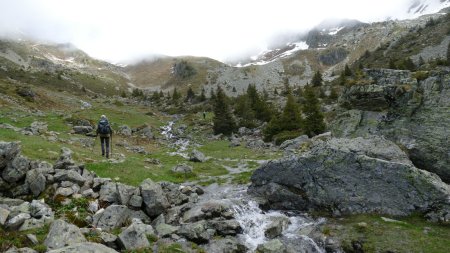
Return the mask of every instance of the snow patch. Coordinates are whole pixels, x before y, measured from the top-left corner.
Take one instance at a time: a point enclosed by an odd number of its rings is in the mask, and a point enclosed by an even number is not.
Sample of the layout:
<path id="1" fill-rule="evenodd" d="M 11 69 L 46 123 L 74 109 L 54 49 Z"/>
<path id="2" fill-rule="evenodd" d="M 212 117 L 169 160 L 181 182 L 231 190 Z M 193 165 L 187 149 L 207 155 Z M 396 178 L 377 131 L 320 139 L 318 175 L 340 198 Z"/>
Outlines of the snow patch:
<path id="1" fill-rule="evenodd" d="M 293 48 L 273 57 L 274 58 L 272 58 L 268 60 L 264 60 L 256 61 L 257 60 L 264 57 L 264 55 L 273 51 L 281 50 L 282 49 L 269 50 L 265 50 L 263 51 L 259 54 L 255 56 L 250 57 L 251 61 L 252 60 L 257 62 L 253 62 L 245 64 L 238 63 L 235 67 L 245 67 L 253 65 L 264 65 L 272 62 L 278 59 L 286 57 L 291 55 L 298 51 L 303 50 L 305 50 L 309 48 L 305 41 L 300 41 L 302 42 L 291 43 L 287 43 L 286 46 L 288 47 L 292 47 L 293 45 Z"/>
<path id="2" fill-rule="evenodd" d="M 329 29 L 329 30 L 328 34 L 331 35 L 335 35 L 344 28 L 346 27 L 344 26 L 336 28 Z"/>

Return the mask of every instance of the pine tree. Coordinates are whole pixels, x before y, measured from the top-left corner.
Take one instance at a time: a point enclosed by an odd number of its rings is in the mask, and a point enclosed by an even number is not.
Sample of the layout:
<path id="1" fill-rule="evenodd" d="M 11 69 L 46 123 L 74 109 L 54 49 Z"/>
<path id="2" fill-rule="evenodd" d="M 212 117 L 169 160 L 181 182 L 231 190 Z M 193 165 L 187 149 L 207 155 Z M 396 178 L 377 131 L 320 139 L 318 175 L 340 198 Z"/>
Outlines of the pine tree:
<path id="1" fill-rule="evenodd" d="M 397 69 L 397 67 L 395 63 L 395 60 L 391 58 L 389 61 L 389 68 L 392 69 Z"/>
<path id="2" fill-rule="evenodd" d="M 450 66 L 450 42 L 448 45 L 447 52 L 447 56 L 446 54 L 447 58 L 447 65 Z"/>
<path id="3" fill-rule="evenodd" d="M 248 128 L 252 128 L 256 127 L 256 122 L 255 111 L 252 109 L 248 95 L 244 94 L 236 98 L 235 107 L 235 113 L 239 118 L 239 126 L 247 127 Z"/>
<path id="4" fill-rule="evenodd" d="M 273 117 L 268 124 L 263 130 L 264 140 L 267 141 L 271 141 L 274 136 L 283 132 L 288 131 L 299 131 L 301 128 L 302 120 L 300 112 L 300 107 L 295 101 L 294 97 L 290 93 L 287 97 L 287 101 L 282 113 L 277 115 Z"/>
<path id="5" fill-rule="evenodd" d="M 210 99 L 213 100 L 216 98 L 216 95 L 212 87 L 210 90 Z"/>
<path id="6" fill-rule="evenodd" d="M 305 92 L 305 103 L 303 107 L 303 113 L 305 114 L 305 118 L 303 122 L 303 129 L 306 134 L 311 137 L 318 134 L 325 132 L 325 127 L 324 119 L 323 115 L 320 110 L 320 105 L 319 101 L 316 96 L 312 87 L 306 87 Z"/>
<path id="7" fill-rule="evenodd" d="M 206 101 L 205 89 L 203 88 L 202 88 L 200 96 L 200 100 L 201 102 Z"/>
<path id="8" fill-rule="evenodd" d="M 187 91 L 186 97 L 185 101 L 190 101 L 194 100 L 196 96 L 194 92 L 190 86 L 189 89 Z"/>
<path id="9" fill-rule="evenodd" d="M 160 93 L 156 91 L 154 91 L 151 98 L 153 101 L 158 102 L 160 101 Z"/>
<path id="10" fill-rule="evenodd" d="M 247 95 L 251 109 L 254 111 L 256 118 L 262 121 L 269 122 L 272 116 L 272 113 L 268 104 L 266 100 L 260 97 L 260 96 L 256 89 L 256 86 L 250 84 L 247 89 Z"/>
<path id="11" fill-rule="evenodd" d="M 178 93 L 176 88 L 174 88 L 172 95 L 172 100 L 174 101 L 178 101 L 181 97 L 182 96 Z"/>
<path id="12" fill-rule="evenodd" d="M 236 124 L 230 108 L 228 98 L 220 86 L 219 86 L 217 90 L 216 98 L 214 100 L 214 110 L 213 125 L 213 129 L 215 134 L 219 134 L 221 133 L 226 135 L 230 135 L 236 128 Z"/>
<path id="13" fill-rule="evenodd" d="M 345 77 L 346 76 L 352 76 L 352 72 L 347 64 L 346 63 L 344 70 Z"/>
<path id="14" fill-rule="evenodd" d="M 316 71 L 312 79 L 312 81 L 311 81 L 313 86 L 321 86 L 323 81 L 322 76 L 322 75 L 319 70 L 317 71 Z"/>

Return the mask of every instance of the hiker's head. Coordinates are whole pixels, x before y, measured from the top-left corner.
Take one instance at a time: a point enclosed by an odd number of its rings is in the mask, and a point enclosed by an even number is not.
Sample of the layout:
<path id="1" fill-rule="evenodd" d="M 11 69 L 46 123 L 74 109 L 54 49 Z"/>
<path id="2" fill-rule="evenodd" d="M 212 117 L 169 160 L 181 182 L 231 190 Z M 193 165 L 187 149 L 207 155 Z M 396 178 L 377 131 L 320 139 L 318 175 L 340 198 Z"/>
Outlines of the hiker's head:
<path id="1" fill-rule="evenodd" d="M 107 120 L 107 117 L 105 115 L 101 115 L 101 119 L 103 120 Z"/>

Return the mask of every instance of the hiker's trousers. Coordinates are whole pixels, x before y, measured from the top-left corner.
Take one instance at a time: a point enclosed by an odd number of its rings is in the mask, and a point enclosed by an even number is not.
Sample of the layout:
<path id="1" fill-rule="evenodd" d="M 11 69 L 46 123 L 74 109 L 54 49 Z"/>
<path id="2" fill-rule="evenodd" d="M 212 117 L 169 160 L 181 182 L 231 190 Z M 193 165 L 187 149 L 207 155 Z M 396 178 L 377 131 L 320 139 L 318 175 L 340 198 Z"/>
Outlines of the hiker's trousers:
<path id="1" fill-rule="evenodd" d="M 100 137 L 101 147 L 102 152 L 102 156 L 104 156 L 106 152 L 106 157 L 107 156 L 109 156 L 110 142 L 110 138 L 108 137 Z"/>

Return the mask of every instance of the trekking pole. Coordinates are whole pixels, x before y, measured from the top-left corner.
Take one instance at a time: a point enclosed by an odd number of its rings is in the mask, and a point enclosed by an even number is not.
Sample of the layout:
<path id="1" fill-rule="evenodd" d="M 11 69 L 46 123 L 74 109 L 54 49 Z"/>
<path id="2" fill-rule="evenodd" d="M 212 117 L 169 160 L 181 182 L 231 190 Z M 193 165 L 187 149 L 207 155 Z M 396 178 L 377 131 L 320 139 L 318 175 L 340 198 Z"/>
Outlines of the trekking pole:
<path id="1" fill-rule="evenodd" d="M 113 151 L 112 153 L 113 150 L 112 149 L 113 144 L 112 143 L 113 141 L 112 137 L 112 133 L 110 136 L 111 139 L 110 144 L 110 157 L 112 158 Z"/>
<path id="2" fill-rule="evenodd" d="M 96 143 L 97 136 L 96 135 L 92 146 L 91 151 L 94 152 L 95 143 Z"/>

